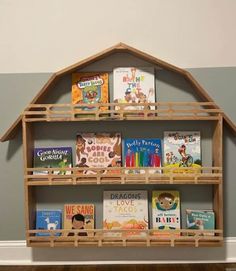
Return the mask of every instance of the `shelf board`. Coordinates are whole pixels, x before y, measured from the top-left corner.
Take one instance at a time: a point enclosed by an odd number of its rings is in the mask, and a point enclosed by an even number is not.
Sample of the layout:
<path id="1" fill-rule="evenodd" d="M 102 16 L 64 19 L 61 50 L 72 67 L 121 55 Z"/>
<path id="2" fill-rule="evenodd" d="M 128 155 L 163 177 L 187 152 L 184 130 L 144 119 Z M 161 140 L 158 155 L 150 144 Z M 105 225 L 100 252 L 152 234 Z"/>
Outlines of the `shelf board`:
<path id="1" fill-rule="evenodd" d="M 198 230 L 188 230 L 184 229 L 172 231 L 165 231 L 163 236 L 163 231 L 153 230 L 132 230 L 132 234 L 130 230 L 103 230 L 99 229 L 87 230 L 69 230 L 63 229 L 61 230 L 27 230 L 27 242 L 28 246 L 37 247 L 82 247 L 87 246 L 104 247 L 108 246 L 127 247 L 137 247 L 139 246 L 144 247 L 167 246 L 171 247 L 182 246 L 198 247 L 205 246 L 222 246 L 223 242 L 223 230 L 206 230 L 202 231 Z M 40 232 L 49 234 L 49 236 L 35 236 L 35 234 Z M 88 236 L 78 236 L 78 232 L 83 232 L 88 232 Z M 74 236 L 66 236 L 73 231 Z M 56 233 L 60 233 L 60 236 L 55 236 Z"/>
<path id="2" fill-rule="evenodd" d="M 103 168 L 81 168 L 75 167 L 73 168 L 64 168 L 63 170 L 70 174 L 64 175 L 56 175 L 52 173 L 63 169 L 59 168 L 27 168 L 26 171 L 25 180 L 26 184 L 30 186 L 53 185 L 91 185 L 114 184 L 221 184 L 222 180 L 222 167 L 180 168 L 168 168 L 164 167 L 154 168 L 147 167 L 139 168 L 113 167 Z M 43 171 L 49 172 L 44 175 L 43 174 L 37 175 Z M 85 174 L 86 171 L 89 174 Z"/>
<path id="3" fill-rule="evenodd" d="M 91 105 L 85 104 L 30 104 L 23 113 L 23 118 L 25 122 L 60 122 L 89 121 L 112 121 L 135 120 L 218 120 L 222 112 L 220 109 L 214 109 L 214 102 L 160 102 L 156 103 L 134 103 L 130 104 L 120 103 L 105 103 L 93 104 L 92 106 L 92 110 L 83 110 Z"/>

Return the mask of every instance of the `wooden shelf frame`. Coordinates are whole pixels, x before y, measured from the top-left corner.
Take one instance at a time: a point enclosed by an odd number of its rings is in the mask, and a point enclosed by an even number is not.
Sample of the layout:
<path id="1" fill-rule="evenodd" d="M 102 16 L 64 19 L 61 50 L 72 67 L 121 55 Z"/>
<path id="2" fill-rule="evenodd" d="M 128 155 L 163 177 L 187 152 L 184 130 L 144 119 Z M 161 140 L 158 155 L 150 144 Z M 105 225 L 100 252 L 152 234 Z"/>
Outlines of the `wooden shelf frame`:
<path id="1" fill-rule="evenodd" d="M 120 103 L 102 103 L 90 105 L 94 110 L 81 110 L 84 108 L 89 108 L 88 104 L 84 103 L 78 104 L 30 104 L 23 113 L 23 120 L 26 122 L 37 122 L 76 121 L 104 121 L 115 120 L 119 121 L 124 120 L 218 120 L 222 113 L 221 109 L 212 108 L 215 104 L 212 102 L 159 102 L 155 103 L 134 103 L 130 104 Z M 137 106 L 138 110 L 131 110 L 126 107 L 133 107 Z M 105 110 L 101 108 L 108 108 Z"/>
<path id="2" fill-rule="evenodd" d="M 222 167 L 208 167 L 194 168 L 196 167 L 188 168 L 171 168 L 161 167 L 155 168 L 151 167 L 135 168 L 118 167 L 114 168 L 88 168 L 82 168 L 75 167 L 71 168 L 64 168 L 63 170 L 71 172 L 67 175 L 56 175 L 52 173 L 63 169 L 61 168 L 27 168 L 25 178 L 26 185 L 32 186 L 49 185 L 92 185 L 115 184 L 221 184 L 222 180 Z M 37 173 L 48 170 L 48 174 L 45 175 Z M 141 172 L 139 173 L 128 173 L 131 171 Z M 84 174 L 85 171 L 89 171 L 89 174 Z M 175 172 L 180 170 L 185 172 Z M 155 170 L 155 174 L 151 172 Z"/>
<path id="3" fill-rule="evenodd" d="M 137 247 L 142 246 L 146 247 L 161 246 L 167 246 L 171 247 L 180 246 L 189 246 L 193 247 L 208 246 L 218 246 L 222 244 L 223 240 L 223 234 L 222 230 L 189 230 L 185 229 L 177 230 L 165 231 L 165 235 L 163 235 L 163 231 L 159 231 L 154 229 L 146 230 L 104 230 L 100 229 L 86 230 L 71 230 L 64 229 L 60 230 L 27 230 L 27 243 L 29 246 L 36 247 L 78 247 L 90 246 L 101 247 L 113 246 L 117 247 L 131 247 L 129 246 Z M 78 232 L 87 232 L 89 236 L 78 236 Z M 50 236 L 36 236 L 35 233 L 46 233 Z M 74 236 L 68 236 L 69 233 L 74 233 Z M 59 232 L 60 236 L 56 236 Z"/>

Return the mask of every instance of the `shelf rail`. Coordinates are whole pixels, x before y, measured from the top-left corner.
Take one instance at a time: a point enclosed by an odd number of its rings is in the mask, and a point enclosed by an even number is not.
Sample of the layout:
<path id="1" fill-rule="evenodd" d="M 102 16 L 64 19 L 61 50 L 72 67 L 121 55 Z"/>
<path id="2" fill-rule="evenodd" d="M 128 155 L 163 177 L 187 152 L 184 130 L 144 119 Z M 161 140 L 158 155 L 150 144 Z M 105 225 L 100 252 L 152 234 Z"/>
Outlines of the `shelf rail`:
<path id="1" fill-rule="evenodd" d="M 29 246 L 47 246 L 51 247 L 64 246 L 76 247 L 85 246 L 95 246 L 99 247 L 112 246 L 120 246 L 124 247 L 135 246 L 144 246 L 148 247 L 159 246 L 168 246 L 172 247 L 179 246 L 190 246 L 194 247 L 207 246 L 220 246 L 223 240 L 223 230 L 193 230 L 185 229 L 164 231 L 152 229 L 146 230 L 135 229 L 123 230 L 115 230 L 89 229 L 83 230 L 61 229 L 59 230 L 27 230 L 27 242 Z M 39 234 L 46 234 L 49 236 L 36 236 Z"/>
<path id="2" fill-rule="evenodd" d="M 220 184 L 222 180 L 222 167 L 187 167 L 189 168 L 181 167 L 174 168 L 160 167 L 131 167 L 115 167 L 93 168 L 84 167 L 62 168 L 26 168 L 25 181 L 27 185 L 86 185 L 117 184 Z"/>
<path id="3" fill-rule="evenodd" d="M 58 121 L 88 121 L 111 120 L 217 120 L 222 112 L 222 110 L 214 108 L 214 102 L 158 102 L 156 103 L 104 103 L 88 104 L 84 103 L 76 104 L 30 104 L 23 113 L 23 118 L 25 122 Z"/>

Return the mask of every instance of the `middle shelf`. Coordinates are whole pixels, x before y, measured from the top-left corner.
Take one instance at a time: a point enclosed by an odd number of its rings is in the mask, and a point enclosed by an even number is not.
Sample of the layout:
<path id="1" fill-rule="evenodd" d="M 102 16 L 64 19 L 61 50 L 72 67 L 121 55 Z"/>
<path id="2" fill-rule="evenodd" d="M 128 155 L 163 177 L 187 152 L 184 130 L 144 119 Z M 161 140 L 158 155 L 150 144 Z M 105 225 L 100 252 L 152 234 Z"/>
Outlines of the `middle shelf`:
<path id="1" fill-rule="evenodd" d="M 63 170 L 60 168 L 27 168 L 24 178 L 27 185 L 31 186 L 50 185 L 91 185 L 114 184 L 222 184 L 222 167 L 204 167 L 198 168 L 190 167 L 186 168 L 182 167 L 176 168 L 156 167 L 157 168 L 149 167 L 144 167 L 140 168 L 136 167 L 115 167 L 93 168 L 74 167 L 72 168 L 63 168 L 64 171 L 69 174 L 61 175 L 56 175 L 52 172 Z M 40 172 L 48 172 L 43 174 Z"/>

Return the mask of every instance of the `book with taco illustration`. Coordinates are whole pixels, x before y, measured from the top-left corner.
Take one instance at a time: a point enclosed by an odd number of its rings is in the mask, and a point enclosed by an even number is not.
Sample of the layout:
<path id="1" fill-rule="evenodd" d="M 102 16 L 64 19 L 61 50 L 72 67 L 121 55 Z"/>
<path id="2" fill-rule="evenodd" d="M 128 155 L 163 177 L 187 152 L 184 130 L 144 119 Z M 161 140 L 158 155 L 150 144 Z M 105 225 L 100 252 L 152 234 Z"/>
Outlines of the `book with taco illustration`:
<path id="1" fill-rule="evenodd" d="M 50 147 L 46 148 L 35 148 L 34 151 L 34 156 L 33 160 L 34 168 L 35 168 L 34 174 L 39 175 L 44 175 L 48 174 L 48 170 L 39 170 L 35 169 L 41 167 L 46 168 L 62 168 L 59 170 L 55 170 L 54 169 L 53 174 L 60 175 L 66 175 L 71 174 L 71 171 L 63 169 L 66 168 L 71 168 L 72 166 L 72 148 L 70 147 Z"/>
<path id="2" fill-rule="evenodd" d="M 128 105 L 124 107 L 127 110 L 142 110 L 145 108 L 142 106 L 132 106 L 132 103 L 155 103 L 155 82 L 154 67 L 118 67 L 113 70 L 113 78 L 114 96 L 113 101 L 117 103 L 124 103 Z M 155 109 L 152 105 L 149 109 Z M 118 105 L 115 109 L 119 109 Z"/>
<path id="3" fill-rule="evenodd" d="M 201 157 L 201 139 L 199 131 L 165 131 L 164 134 L 164 166 L 167 168 L 176 168 L 173 172 L 191 172 L 191 170 L 185 170 L 189 167 L 193 167 L 197 169 L 201 167 L 202 162 Z"/>
<path id="4" fill-rule="evenodd" d="M 92 106 L 93 104 L 100 103 L 108 103 L 108 95 L 109 97 L 108 88 L 108 73 L 102 72 L 87 72 L 85 73 L 80 72 L 76 73 L 72 73 L 72 104 L 77 104 L 84 103 L 88 104 L 88 106 L 78 107 L 78 109 L 85 110 L 95 110 L 96 108 Z M 100 109 L 104 110 L 108 108 L 106 107 L 101 107 Z"/>
<path id="5" fill-rule="evenodd" d="M 62 211 L 60 210 L 36 210 L 36 230 L 56 230 L 61 229 L 62 225 Z M 40 232 L 36 233 L 36 236 L 48 236 L 52 235 L 49 233 Z M 56 233 L 53 235 L 57 236 L 61 235 L 60 233 Z"/>
<path id="6" fill-rule="evenodd" d="M 68 236 L 73 236 L 77 234 L 79 236 L 92 236 L 95 234 L 92 232 L 87 232 L 84 230 L 90 229 L 94 229 L 94 219 L 95 209 L 93 204 L 68 204 L 64 205 L 64 229 L 71 229 L 78 230 L 78 232 L 76 233 L 72 231 L 68 233 L 65 234 Z"/>
<path id="7" fill-rule="evenodd" d="M 179 191 L 173 191 L 167 190 L 169 191 L 153 191 L 152 194 L 152 211 L 153 225 L 153 229 L 159 230 L 154 232 L 155 235 L 161 235 L 166 236 L 170 235 L 164 231 L 171 230 L 176 230 L 180 229 L 180 198 Z M 179 235 L 178 232 L 177 235 Z"/>
<path id="8" fill-rule="evenodd" d="M 196 210 L 186 209 L 186 225 L 188 229 L 205 230 L 214 230 L 215 228 L 215 214 L 213 210 Z M 214 235 L 214 233 L 204 233 L 201 235 Z"/>
<path id="9" fill-rule="evenodd" d="M 103 229 L 110 230 L 132 230 L 127 232 L 118 232 L 108 233 L 108 235 L 114 236 L 130 235 L 144 236 L 147 234 L 144 232 L 138 232 L 137 230 L 148 230 L 148 202 L 147 191 L 140 190 L 128 191 L 104 191 L 103 198 Z"/>
<path id="10" fill-rule="evenodd" d="M 90 174 L 97 173 L 92 170 L 88 168 L 96 168 L 117 167 L 121 167 L 121 134 L 116 132 L 112 133 L 78 133 L 76 139 L 76 167 L 85 167 L 89 169 L 82 172 L 85 174 Z M 103 174 L 107 172 L 106 170 L 103 170 Z M 111 171 L 108 172 L 111 173 Z"/>
<path id="11" fill-rule="evenodd" d="M 143 173 L 146 171 L 139 169 L 132 170 L 132 167 L 161 167 L 162 154 L 161 153 L 161 139 L 155 138 L 134 138 L 130 139 L 124 139 L 124 159 L 125 165 L 126 167 L 131 168 L 127 173 Z M 160 172 L 160 170 L 158 170 L 152 169 L 154 170 L 149 170 L 149 173 L 153 173 Z"/>

